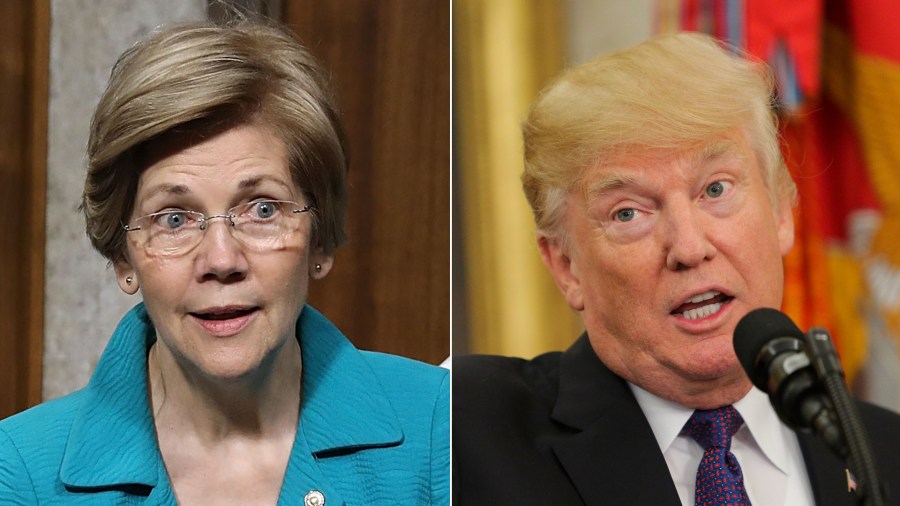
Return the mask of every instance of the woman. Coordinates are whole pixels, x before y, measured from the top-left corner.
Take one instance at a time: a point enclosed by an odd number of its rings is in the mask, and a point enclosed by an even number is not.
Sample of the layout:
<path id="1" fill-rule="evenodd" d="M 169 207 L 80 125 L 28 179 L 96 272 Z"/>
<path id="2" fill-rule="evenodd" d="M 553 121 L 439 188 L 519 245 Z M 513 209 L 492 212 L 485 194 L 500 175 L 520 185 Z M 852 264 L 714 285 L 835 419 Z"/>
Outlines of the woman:
<path id="1" fill-rule="evenodd" d="M 86 388 L 0 422 L 0 503 L 163 504 L 449 504 L 449 397 L 446 371 L 406 359 L 356 350 L 329 321 L 305 303 L 309 281 L 323 278 L 332 267 L 334 249 L 343 241 L 346 159 L 342 129 L 321 68 L 304 48 L 279 28 L 246 21 L 226 27 L 191 23 L 159 31 L 121 55 L 94 115 L 88 149 L 89 166 L 82 206 L 91 243 L 112 263 L 120 289 L 131 295 L 140 291 L 144 301 L 123 317 Z"/>

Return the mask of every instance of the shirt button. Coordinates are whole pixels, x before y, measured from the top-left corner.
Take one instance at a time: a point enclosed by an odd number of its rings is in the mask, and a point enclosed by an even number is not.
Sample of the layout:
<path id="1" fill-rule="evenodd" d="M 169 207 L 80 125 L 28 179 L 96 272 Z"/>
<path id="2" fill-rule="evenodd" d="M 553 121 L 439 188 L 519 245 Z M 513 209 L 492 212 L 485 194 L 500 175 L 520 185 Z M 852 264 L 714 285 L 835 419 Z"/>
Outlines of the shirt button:
<path id="1" fill-rule="evenodd" d="M 304 500 L 304 506 L 325 506 L 325 497 L 320 491 L 316 490 L 311 490 L 305 495 Z"/>

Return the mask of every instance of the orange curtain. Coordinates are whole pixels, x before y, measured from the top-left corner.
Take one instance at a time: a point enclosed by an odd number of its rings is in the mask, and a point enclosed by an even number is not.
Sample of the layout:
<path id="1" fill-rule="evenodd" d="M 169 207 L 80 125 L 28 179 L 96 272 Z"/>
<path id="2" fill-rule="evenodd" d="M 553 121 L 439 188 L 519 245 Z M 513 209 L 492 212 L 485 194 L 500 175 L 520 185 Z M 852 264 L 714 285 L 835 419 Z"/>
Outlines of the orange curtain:
<path id="1" fill-rule="evenodd" d="M 871 182 L 884 178 L 873 165 L 866 130 L 860 122 L 860 110 L 853 99 L 859 87 L 855 48 L 844 33 L 861 29 L 858 16 L 853 24 L 836 31 L 827 21 L 826 13 L 847 21 L 850 9 L 874 12 L 874 4 L 890 4 L 890 0 L 853 2 L 846 0 L 829 1 L 827 5 L 821 0 L 669 0 L 660 2 L 659 25 L 710 33 L 769 63 L 775 73 L 782 124 L 783 154 L 798 186 L 800 203 L 795 212 L 796 236 L 795 247 L 786 259 L 784 310 L 802 327 L 821 326 L 831 330 L 851 384 L 866 361 L 868 338 L 866 311 L 872 294 L 863 269 L 870 257 L 866 235 L 880 219 L 884 195 L 875 192 Z M 900 7 L 894 6 L 892 16 L 880 6 L 879 22 L 900 19 Z M 870 40 L 866 47 L 883 48 L 892 44 L 885 30 L 883 40 Z M 900 63 L 900 47 L 892 47 L 892 55 Z M 885 234 L 879 232 L 873 245 L 876 250 Z M 896 96 L 900 96 L 900 81 L 897 82 Z"/>

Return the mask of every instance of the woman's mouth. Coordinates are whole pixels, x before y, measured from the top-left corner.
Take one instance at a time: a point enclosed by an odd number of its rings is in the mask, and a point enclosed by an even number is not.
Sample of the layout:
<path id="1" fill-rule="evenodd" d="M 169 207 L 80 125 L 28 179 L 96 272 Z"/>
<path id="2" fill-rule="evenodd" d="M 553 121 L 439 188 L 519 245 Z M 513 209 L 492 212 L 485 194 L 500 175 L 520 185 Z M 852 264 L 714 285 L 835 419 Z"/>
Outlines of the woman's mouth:
<path id="1" fill-rule="evenodd" d="M 212 335 L 219 337 L 226 337 L 235 335 L 245 328 L 250 322 L 255 314 L 260 309 L 257 307 L 231 306 L 227 307 L 210 308 L 188 314 L 207 332 Z"/>

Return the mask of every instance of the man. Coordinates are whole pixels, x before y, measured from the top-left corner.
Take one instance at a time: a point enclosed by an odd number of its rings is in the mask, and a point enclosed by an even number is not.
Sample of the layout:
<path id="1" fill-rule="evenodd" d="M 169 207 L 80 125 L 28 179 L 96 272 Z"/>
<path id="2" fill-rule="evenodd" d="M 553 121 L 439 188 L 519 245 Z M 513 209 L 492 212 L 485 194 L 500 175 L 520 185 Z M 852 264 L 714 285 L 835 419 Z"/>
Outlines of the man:
<path id="1" fill-rule="evenodd" d="M 663 37 L 568 70 L 540 94 L 524 125 L 525 155 L 524 190 L 535 215 L 540 255 L 570 307 L 579 313 L 587 331 L 570 349 L 525 360 L 500 357 L 466 357 L 455 360 L 453 393 L 454 503 L 460 505 L 601 504 L 624 505 L 712 504 L 800 505 L 805 504 L 857 504 L 845 465 L 811 435 L 794 433 L 779 421 L 764 393 L 753 388 L 735 356 L 731 339 L 737 322 L 754 307 L 780 307 L 783 293 L 783 257 L 792 248 L 794 235 L 792 216 L 797 191 L 780 155 L 775 121 L 771 111 L 772 79 L 764 65 L 731 55 L 711 39 L 694 33 Z M 900 491 L 900 416 L 863 404 L 862 413 L 875 447 L 883 481 Z"/>

